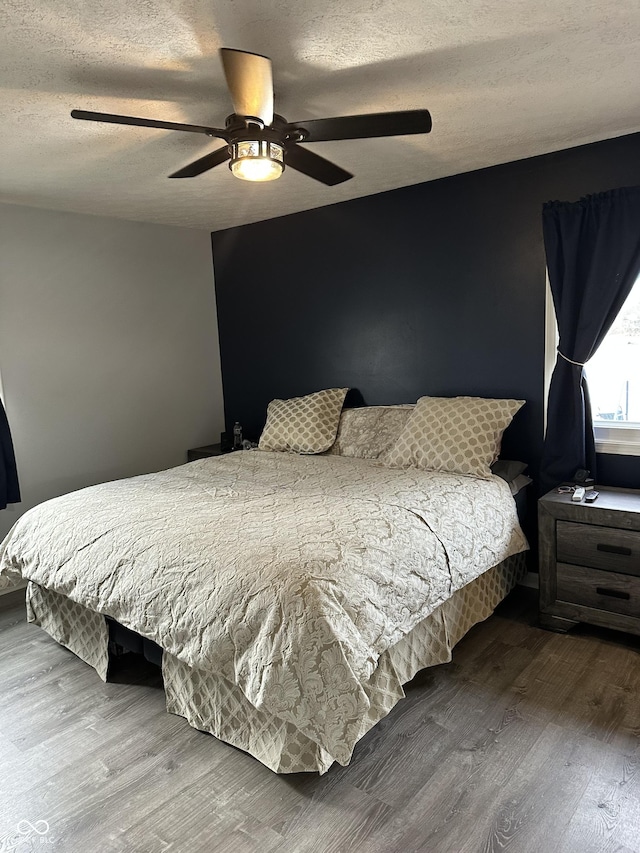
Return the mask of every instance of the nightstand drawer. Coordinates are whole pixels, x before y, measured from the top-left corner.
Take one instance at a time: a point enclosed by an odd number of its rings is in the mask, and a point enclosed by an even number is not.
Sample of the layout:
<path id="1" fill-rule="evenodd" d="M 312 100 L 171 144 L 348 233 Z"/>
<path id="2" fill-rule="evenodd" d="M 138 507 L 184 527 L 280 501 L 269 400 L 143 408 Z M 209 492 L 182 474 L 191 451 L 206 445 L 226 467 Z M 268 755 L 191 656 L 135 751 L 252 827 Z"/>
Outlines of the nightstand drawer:
<path id="1" fill-rule="evenodd" d="M 640 576 L 640 531 L 632 531 L 615 528 L 557 520 L 557 561 L 564 563 L 570 563 L 623 574 Z"/>
<path id="2" fill-rule="evenodd" d="M 636 617 L 640 616 L 640 579 L 629 575 L 558 563 L 557 568 L 557 600 L 587 606 L 597 609 Z"/>

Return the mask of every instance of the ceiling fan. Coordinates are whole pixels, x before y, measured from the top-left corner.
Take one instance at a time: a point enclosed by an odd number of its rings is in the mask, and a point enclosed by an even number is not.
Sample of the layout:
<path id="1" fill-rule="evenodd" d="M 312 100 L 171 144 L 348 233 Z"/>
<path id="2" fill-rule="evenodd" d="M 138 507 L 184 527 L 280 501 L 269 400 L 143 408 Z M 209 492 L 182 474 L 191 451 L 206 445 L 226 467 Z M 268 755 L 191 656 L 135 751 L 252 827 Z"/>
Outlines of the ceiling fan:
<path id="1" fill-rule="evenodd" d="M 337 185 L 353 177 L 350 173 L 304 147 L 299 143 L 429 133 L 432 126 L 431 115 L 424 109 L 288 122 L 274 112 L 274 102 L 271 60 L 264 56 L 234 49 L 224 48 L 219 51 L 234 110 L 226 120 L 224 128 L 219 128 L 72 109 L 71 116 L 77 119 L 199 133 L 225 140 L 227 144 L 193 162 L 168 177 L 184 178 L 197 176 L 228 160 L 232 172 L 236 177 L 253 181 L 268 181 L 278 178 L 287 166 L 329 186 Z"/>

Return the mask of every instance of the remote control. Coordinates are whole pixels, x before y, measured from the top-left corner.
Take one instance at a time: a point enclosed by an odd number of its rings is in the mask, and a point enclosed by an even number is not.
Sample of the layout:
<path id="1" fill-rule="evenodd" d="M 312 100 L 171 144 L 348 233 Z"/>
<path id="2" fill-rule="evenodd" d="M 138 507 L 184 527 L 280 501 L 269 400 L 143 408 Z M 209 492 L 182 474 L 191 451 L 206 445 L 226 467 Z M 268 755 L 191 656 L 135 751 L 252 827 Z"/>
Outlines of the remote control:
<path id="1" fill-rule="evenodd" d="M 571 500 L 574 502 L 581 502 L 585 496 L 586 491 L 583 487 L 577 486 L 574 490 Z"/>
<path id="2" fill-rule="evenodd" d="M 585 502 L 587 502 L 592 503 L 598 498 L 599 492 L 598 492 L 594 490 L 591 490 L 586 493 L 585 498 Z"/>

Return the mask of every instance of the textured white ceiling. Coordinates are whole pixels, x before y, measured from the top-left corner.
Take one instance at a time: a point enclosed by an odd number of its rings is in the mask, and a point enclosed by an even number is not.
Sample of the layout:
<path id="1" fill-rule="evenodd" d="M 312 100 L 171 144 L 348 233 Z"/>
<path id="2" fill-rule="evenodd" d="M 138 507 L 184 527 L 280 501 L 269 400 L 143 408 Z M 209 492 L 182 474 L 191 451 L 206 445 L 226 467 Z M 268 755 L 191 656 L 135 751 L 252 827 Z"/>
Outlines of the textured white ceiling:
<path id="1" fill-rule="evenodd" d="M 296 0 L 106 0 L 1 0 L 0 15 L 0 201 L 214 230 L 277 216 L 640 130 L 640 0 L 372 0 L 368 2 Z M 167 180 L 167 175 L 220 145 L 220 141 L 193 134 L 75 121 L 68 114 L 74 108 L 220 126 L 231 110 L 217 51 L 222 45 L 265 54 L 273 60 L 277 111 L 289 120 L 427 107 L 435 123 L 431 135 L 318 143 L 309 147 L 355 174 L 354 179 L 331 189 L 289 169 L 274 183 L 257 185 L 235 180 L 225 164 L 195 179 Z"/>

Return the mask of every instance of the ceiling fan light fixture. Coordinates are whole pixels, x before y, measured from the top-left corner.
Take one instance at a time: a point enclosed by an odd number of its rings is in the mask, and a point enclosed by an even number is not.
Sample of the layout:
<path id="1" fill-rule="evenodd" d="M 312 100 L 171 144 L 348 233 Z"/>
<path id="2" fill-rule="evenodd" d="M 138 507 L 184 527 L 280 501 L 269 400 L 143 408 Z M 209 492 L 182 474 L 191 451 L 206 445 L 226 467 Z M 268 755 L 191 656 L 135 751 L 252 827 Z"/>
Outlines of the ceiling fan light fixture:
<path id="1" fill-rule="evenodd" d="M 274 111 L 272 69 L 271 60 L 265 56 L 235 49 L 221 48 L 220 55 L 234 112 L 227 116 L 224 128 L 73 109 L 70 116 L 74 119 L 197 133 L 223 140 L 226 144 L 188 164 L 168 177 L 173 178 L 194 178 L 227 161 L 234 176 L 246 181 L 269 182 L 281 177 L 286 166 L 327 186 L 335 186 L 351 179 L 353 175 L 299 143 L 309 143 L 430 133 L 432 126 L 429 110 L 419 109 L 304 120 L 292 124 Z"/>
<path id="2" fill-rule="evenodd" d="M 263 139 L 253 139 L 234 142 L 230 145 L 231 153 L 230 169 L 235 176 L 243 180 L 258 182 L 267 182 L 279 178 L 284 170 L 284 146 L 272 141 Z"/>

